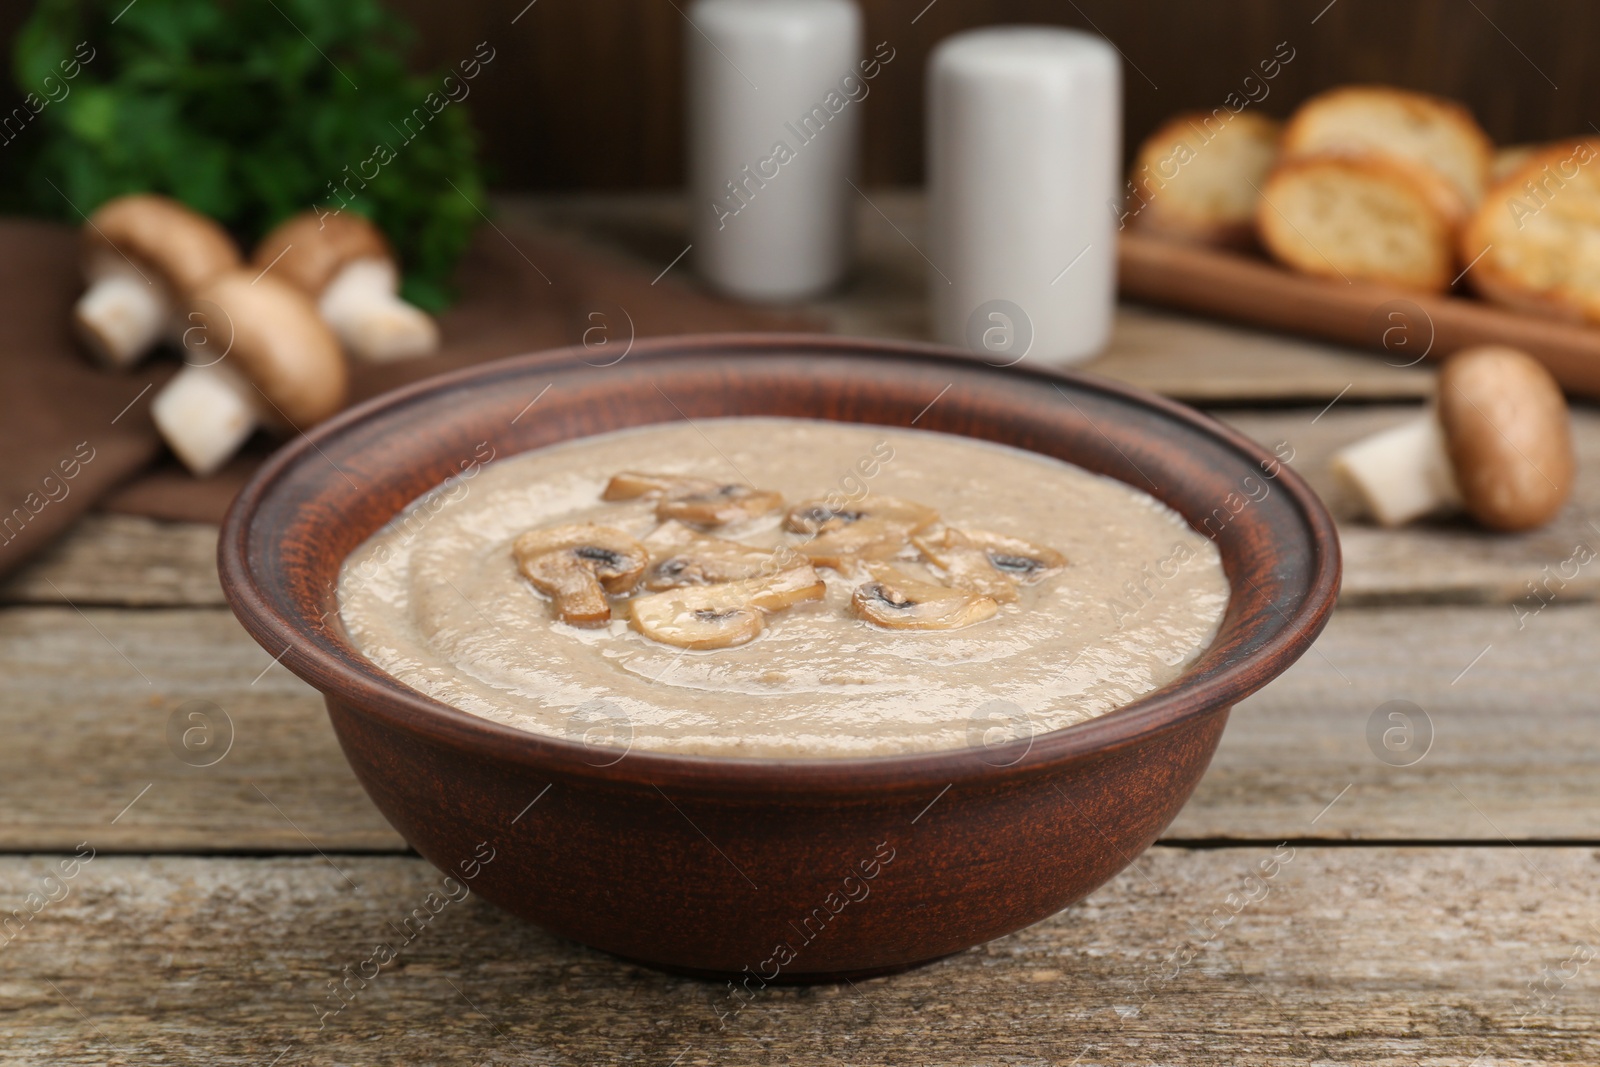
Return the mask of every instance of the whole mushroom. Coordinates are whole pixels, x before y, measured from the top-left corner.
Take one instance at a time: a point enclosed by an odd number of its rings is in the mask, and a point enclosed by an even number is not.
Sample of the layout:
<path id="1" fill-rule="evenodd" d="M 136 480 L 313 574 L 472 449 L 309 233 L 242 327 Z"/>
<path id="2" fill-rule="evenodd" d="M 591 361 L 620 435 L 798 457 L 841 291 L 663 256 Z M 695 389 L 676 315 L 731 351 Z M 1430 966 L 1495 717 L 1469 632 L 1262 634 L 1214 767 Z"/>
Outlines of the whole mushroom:
<path id="1" fill-rule="evenodd" d="M 280 275 L 313 297 L 319 313 L 353 356 L 366 361 L 379 362 L 411 358 L 431 353 L 438 347 L 439 335 L 435 321 L 426 313 L 398 297 L 400 271 L 390 243 L 372 223 L 358 215 L 307 212 L 289 218 L 266 235 L 257 246 L 252 261 L 256 270 Z"/>
<path id="2" fill-rule="evenodd" d="M 217 223 L 162 195 L 134 194 L 109 200 L 88 217 L 82 232 L 82 270 L 89 287 L 74 307 L 74 324 L 79 335 L 97 360 L 117 369 L 134 364 L 176 327 L 181 303 L 217 275 L 240 266 L 240 254 L 230 237 Z"/>
<path id="3" fill-rule="evenodd" d="M 160 433 L 181 461 L 196 475 L 207 476 L 228 460 L 259 425 L 282 431 L 306 430 L 344 407 L 348 373 L 337 340 L 304 293 L 282 280 L 240 270 L 224 274 L 196 293 L 199 320 L 206 344 L 187 344 L 191 357 L 199 349 L 217 352 L 209 363 L 191 362 L 156 395 L 150 411 Z"/>
<path id="4" fill-rule="evenodd" d="M 1559 387 L 1548 371 L 1529 354 L 1505 346 L 1482 346 L 1460 351 L 1446 361 L 1439 377 L 1437 398 L 1425 416 L 1345 447 L 1332 458 L 1333 473 L 1359 497 L 1368 512 L 1383 526 L 1398 526 L 1429 514 L 1465 509 L 1477 522 L 1494 531 L 1517 531 L 1540 526 L 1555 516 L 1570 495 L 1575 469 L 1567 407 Z"/>

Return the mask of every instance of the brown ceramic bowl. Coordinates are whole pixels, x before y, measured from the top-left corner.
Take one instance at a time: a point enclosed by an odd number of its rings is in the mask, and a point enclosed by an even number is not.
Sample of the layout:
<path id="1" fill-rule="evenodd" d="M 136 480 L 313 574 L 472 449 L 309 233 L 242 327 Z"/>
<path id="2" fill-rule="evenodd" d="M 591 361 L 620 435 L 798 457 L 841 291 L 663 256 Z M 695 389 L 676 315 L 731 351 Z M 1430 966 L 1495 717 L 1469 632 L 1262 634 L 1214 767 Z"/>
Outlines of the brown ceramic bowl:
<path id="1" fill-rule="evenodd" d="M 583 349 L 554 351 L 472 368 L 394 392 L 351 410 L 277 452 L 232 505 L 219 545 L 222 585 L 245 628 L 289 669 L 322 692 L 347 759 L 379 809 L 420 854 L 492 902 L 557 933 L 621 956 L 688 973 L 743 975 L 746 985 L 876 974 L 931 960 L 1019 929 L 1077 901 L 1116 874 L 1168 826 L 1205 772 L 1233 705 L 1287 668 L 1320 633 L 1334 602 L 1341 570 L 1332 520 L 1300 478 L 1246 438 L 1181 405 L 1090 376 L 1027 367 L 1000 370 L 958 353 L 926 346 L 824 337 L 719 335 L 638 343 L 619 366 L 586 366 Z M 680 419 L 757 414 L 905 426 L 987 439 L 1067 460 L 1153 493 L 1218 542 L 1233 595 L 1217 641 L 1175 683 L 1094 721 L 1000 745 L 896 757 L 832 760 L 707 758 L 598 748 L 517 731 L 441 704 L 390 678 L 350 646 L 338 620 L 334 589 L 342 559 L 412 500 L 458 471 L 486 441 L 500 457 L 603 431 Z"/>

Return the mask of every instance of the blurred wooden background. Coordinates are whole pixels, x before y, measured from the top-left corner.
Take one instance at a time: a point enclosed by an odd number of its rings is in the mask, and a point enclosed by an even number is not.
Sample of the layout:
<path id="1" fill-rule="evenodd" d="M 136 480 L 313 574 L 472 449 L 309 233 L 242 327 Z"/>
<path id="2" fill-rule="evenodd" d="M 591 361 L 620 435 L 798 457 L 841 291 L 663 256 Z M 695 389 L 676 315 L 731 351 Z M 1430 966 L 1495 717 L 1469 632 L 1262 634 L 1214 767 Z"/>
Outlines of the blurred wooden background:
<path id="1" fill-rule="evenodd" d="M 897 55 L 872 86 L 866 109 L 863 172 L 867 184 L 917 184 L 922 172 L 922 76 L 927 51 L 942 38 L 965 28 L 1000 22 L 1051 23 L 1098 31 L 1125 55 L 1126 125 L 1129 147 L 1166 116 L 1181 109 L 1217 107 L 1285 41 L 1296 56 L 1270 84 L 1260 109 L 1281 116 L 1307 94 L 1344 81 L 1380 81 L 1457 97 L 1469 104 L 1492 135 L 1505 143 L 1594 131 L 1600 116 L 1600 64 L 1590 61 L 1591 43 L 1600 39 L 1600 4 L 1582 0 L 1113 0 L 862 0 L 870 45 L 887 40 Z M 675 186 L 683 179 L 680 52 L 689 0 L 534 0 L 391 0 L 420 30 L 415 64 L 422 69 L 449 65 L 486 40 L 499 52 L 488 76 L 475 83 L 471 104 L 497 187 L 508 189 L 613 189 Z M 9 0 L 0 5 L 0 39 L 8 41 L 31 3 Z"/>

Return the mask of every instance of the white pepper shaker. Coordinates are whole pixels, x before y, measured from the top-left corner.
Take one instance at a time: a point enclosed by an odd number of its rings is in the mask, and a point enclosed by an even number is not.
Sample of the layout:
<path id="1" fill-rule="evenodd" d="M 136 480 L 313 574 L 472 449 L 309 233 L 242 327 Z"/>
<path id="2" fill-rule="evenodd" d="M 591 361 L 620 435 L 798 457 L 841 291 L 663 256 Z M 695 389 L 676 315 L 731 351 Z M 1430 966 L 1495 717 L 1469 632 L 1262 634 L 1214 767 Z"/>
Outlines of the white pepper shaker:
<path id="1" fill-rule="evenodd" d="M 930 281 L 934 331 L 940 341 L 976 350 L 997 365 L 1013 365 L 1025 356 L 1041 363 L 1077 363 L 1097 353 L 1109 339 L 1116 284 L 1115 206 L 1120 166 L 1121 74 L 1117 53 L 1101 37 L 1059 28 L 1012 26 L 967 31 L 944 40 L 930 56 L 927 78 L 929 120 L 927 149 Z"/>
<path id="2" fill-rule="evenodd" d="M 687 8 L 685 30 L 689 190 L 694 261 L 701 275 L 715 288 L 738 298 L 761 301 L 795 300 L 822 293 L 838 283 L 850 263 L 856 192 L 852 189 L 862 101 L 870 90 L 861 59 L 861 17 L 854 0 L 698 0 Z"/>

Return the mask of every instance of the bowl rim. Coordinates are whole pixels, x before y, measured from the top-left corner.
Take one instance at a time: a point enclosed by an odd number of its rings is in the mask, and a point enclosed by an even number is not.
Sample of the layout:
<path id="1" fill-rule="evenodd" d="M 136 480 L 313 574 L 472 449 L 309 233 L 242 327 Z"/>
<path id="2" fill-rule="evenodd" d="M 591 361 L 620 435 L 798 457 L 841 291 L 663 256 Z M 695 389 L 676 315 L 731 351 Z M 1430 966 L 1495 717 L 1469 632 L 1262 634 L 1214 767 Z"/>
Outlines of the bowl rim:
<path id="1" fill-rule="evenodd" d="M 1264 686 L 1308 650 L 1326 625 L 1337 598 L 1343 565 L 1334 520 L 1310 487 L 1288 464 L 1280 464 L 1273 481 L 1293 504 L 1313 553 L 1303 600 L 1266 637 L 1252 655 L 1224 665 L 1210 678 L 1195 682 L 1188 671 L 1166 685 L 1093 719 L 987 749 L 991 759 L 1018 753 L 1014 762 L 991 762 L 970 747 L 864 757 L 701 756 L 629 748 L 614 764 L 596 764 L 593 747 L 495 722 L 426 696 L 388 675 L 349 645 L 350 655 L 382 677 L 380 683 L 319 644 L 307 616 L 286 614 L 256 581 L 248 560 L 248 538 L 264 503 L 291 468 L 322 455 L 322 444 L 359 424 L 428 396 L 488 378 L 553 364 L 584 366 L 582 346 L 563 346 L 476 364 L 419 380 L 363 401 L 283 444 L 259 468 L 230 505 L 219 535 L 217 560 L 224 597 L 244 628 L 263 648 L 285 647 L 280 662 L 334 703 L 412 735 L 477 753 L 488 760 L 517 763 L 572 777 L 602 779 L 647 788 L 670 784 L 710 791 L 773 792 L 803 788 L 857 792 L 864 788 L 900 787 L 909 790 L 986 778 L 1040 773 L 1063 763 L 1123 748 L 1232 705 Z M 817 353 L 928 363 L 958 363 L 981 372 L 1025 377 L 1103 395 L 1148 410 L 1219 441 L 1253 465 L 1277 462 L 1277 458 L 1244 434 L 1178 401 L 1114 380 L 1071 369 L 1040 365 L 999 367 L 970 352 L 922 342 L 797 333 L 720 333 L 674 335 L 635 341 L 628 354 L 633 360 Z"/>

